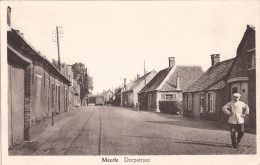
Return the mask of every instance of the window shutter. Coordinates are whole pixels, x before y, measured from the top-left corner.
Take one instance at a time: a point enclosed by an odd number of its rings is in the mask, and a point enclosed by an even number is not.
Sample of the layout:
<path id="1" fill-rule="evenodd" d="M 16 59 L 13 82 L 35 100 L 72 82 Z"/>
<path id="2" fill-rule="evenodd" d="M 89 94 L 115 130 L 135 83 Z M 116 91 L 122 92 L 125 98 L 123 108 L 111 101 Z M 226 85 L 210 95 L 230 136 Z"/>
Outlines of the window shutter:
<path id="1" fill-rule="evenodd" d="M 166 94 L 161 94 L 161 100 L 166 100 Z"/>

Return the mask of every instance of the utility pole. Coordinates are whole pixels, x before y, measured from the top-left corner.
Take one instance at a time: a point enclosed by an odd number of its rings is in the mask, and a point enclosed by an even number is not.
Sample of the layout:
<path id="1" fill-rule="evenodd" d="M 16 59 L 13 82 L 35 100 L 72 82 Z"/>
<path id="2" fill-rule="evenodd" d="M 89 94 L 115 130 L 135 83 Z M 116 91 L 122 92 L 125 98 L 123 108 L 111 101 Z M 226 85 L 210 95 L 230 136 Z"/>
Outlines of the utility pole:
<path id="1" fill-rule="evenodd" d="M 56 42 L 57 43 L 58 55 L 58 70 L 61 71 L 61 69 L 60 62 L 61 64 L 60 59 L 60 52 L 59 39 L 63 37 L 63 33 L 61 25 L 60 27 L 58 26 L 56 26 L 56 29 L 53 33 L 53 42 Z"/>
<path id="2" fill-rule="evenodd" d="M 60 55 L 59 42 L 59 30 L 57 25 L 56 27 L 57 41 L 58 57 L 58 68 L 60 72 Z"/>

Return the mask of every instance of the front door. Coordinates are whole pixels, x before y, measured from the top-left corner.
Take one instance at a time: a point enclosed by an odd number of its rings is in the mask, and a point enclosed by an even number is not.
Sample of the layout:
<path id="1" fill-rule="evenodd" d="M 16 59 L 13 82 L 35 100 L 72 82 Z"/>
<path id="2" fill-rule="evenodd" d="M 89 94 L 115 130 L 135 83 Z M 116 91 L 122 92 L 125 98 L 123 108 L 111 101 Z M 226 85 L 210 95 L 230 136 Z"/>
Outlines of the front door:
<path id="1" fill-rule="evenodd" d="M 234 82 L 236 83 L 232 83 L 231 88 L 231 97 L 234 93 L 238 93 L 242 95 L 241 96 L 240 100 L 246 103 L 247 105 L 248 101 L 248 83 L 246 82 Z"/>
<path id="2" fill-rule="evenodd" d="M 11 148 L 16 144 L 23 142 L 24 138 L 24 79 L 25 75 L 24 68 L 20 67 L 18 64 L 14 64 L 10 62 L 9 61 L 8 70 L 8 76 L 9 80 L 8 87 L 8 132 L 9 138 L 8 136 L 9 142 L 9 148 Z"/>

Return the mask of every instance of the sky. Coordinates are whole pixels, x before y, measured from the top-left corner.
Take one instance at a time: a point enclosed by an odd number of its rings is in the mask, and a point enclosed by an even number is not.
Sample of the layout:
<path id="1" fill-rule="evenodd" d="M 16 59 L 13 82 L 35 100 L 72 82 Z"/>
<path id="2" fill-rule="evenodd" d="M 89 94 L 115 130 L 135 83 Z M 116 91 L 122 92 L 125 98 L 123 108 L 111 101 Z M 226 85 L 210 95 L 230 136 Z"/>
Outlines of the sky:
<path id="1" fill-rule="evenodd" d="M 19 30 L 24 34 L 24 38 L 37 50 L 39 51 L 49 59 L 57 59 L 57 45 L 53 42 L 52 35 L 52 31 L 58 26 L 62 26 L 63 36 L 60 40 L 60 46 L 61 62 L 68 64 L 73 64 L 77 62 L 81 62 L 85 64 L 88 69 L 88 74 L 93 77 L 94 88 L 93 93 L 95 93 L 114 88 L 123 83 L 123 78 L 126 78 L 128 82 L 136 77 L 137 74 L 144 75 L 144 60 L 145 62 L 145 67 L 148 72 L 154 69 L 156 72 L 168 67 L 168 57 L 175 57 L 177 65 L 200 65 L 205 72 L 211 65 L 210 54 L 220 54 L 220 61 L 236 57 L 236 50 L 241 40 L 246 29 L 247 24 L 256 25 L 256 6 L 254 2 L 228 1 L 193 2 L 189 1 L 184 2 L 172 1 L 143 1 L 139 2 L 123 1 L 90 1 L 70 2 L 66 1 L 60 2 L 7 2 L 12 9 L 11 27 Z"/>

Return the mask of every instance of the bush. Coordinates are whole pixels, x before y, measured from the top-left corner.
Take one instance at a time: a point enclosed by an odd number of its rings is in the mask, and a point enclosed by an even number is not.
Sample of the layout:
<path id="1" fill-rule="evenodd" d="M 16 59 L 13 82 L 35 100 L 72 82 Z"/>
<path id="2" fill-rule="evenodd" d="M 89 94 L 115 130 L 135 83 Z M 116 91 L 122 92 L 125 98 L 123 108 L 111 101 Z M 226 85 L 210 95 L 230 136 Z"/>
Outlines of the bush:
<path id="1" fill-rule="evenodd" d="M 174 115 L 176 115 L 180 113 L 181 109 L 182 102 L 180 101 L 159 101 L 159 108 L 162 113 L 176 114 Z"/>

